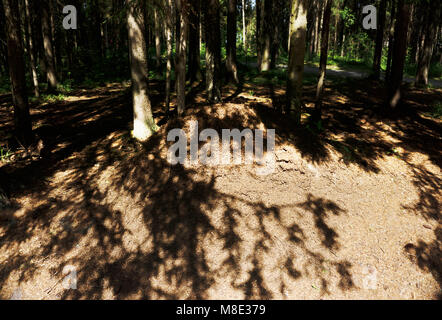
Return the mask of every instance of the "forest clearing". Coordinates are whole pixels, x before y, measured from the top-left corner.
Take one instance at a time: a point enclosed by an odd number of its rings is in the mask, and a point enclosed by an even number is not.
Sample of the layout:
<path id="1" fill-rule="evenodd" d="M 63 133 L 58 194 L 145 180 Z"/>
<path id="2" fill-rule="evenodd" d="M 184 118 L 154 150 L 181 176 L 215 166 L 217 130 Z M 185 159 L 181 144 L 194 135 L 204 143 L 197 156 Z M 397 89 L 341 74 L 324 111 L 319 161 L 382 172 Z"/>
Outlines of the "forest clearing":
<path id="1" fill-rule="evenodd" d="M 284 299 L 442 299 L 441 137 L 442 75 L 442 5 L 440 1 L 266 0 L 215 0 L 71 1 L 78 13 L 78 30 L 63 30 L 63 4 L 52 0 L 40 6 L 31 0 L 2 0 L 0 10 L 0 106 L 0 299 Z M 275 130 L 275 148 L 264 150 L 274 158 L 274 170 L 263 175 L 257 174 L 260 163 L 212 165 L 189 161 L 171 164 L 169 133 L 179 127 L 191 138 L 192 123 L 197 123 L 198 133 L 211 128 L 222 137 L 222 129 L 263 130 L 266 145 L 270 130 Z M 378 7 L 378 29 L 364 30 L 362 7 L 371 3 Z M 200 153 L 206 152 L 201 135 L 197 147 Z"/>

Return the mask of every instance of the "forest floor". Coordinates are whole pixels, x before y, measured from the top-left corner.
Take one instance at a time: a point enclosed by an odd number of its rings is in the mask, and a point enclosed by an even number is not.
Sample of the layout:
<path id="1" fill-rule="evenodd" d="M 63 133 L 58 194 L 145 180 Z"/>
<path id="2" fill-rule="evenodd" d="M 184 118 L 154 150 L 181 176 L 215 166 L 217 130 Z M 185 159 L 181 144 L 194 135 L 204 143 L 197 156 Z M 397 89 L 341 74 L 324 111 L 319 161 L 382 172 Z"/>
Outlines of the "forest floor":
<path id="1" fill-rule="evenodd" d="M 402 109 L 390 115 L 383 110 L 384 91 L 378 83 L 360 79 L 336 79 L 326 82 L 323 125 L 294 128 L 290 120 L 278 112 L 284 100 L 284 86 L 269 84 L 246 84 L 224 87 L 222 104 L 208 105 L 198 87 L 188 94 L 188 108 L 183 118 L 167 120 L 164 114 L 163 83 L 152 82 L 152 101 L 160 129 L 145 145 L 130 138 L 132 115 L 130 91 L 127 84 L 114 83 L 100 88 L 73 91 L 64 101 L 33 104 L 31 111 L 35 131 L 45 142 L 43 157 L 26 158 L 14 157 L 0 164 L 1 182 L 13 205 L 0 213 L 0 299 L 127 299 L 131 298 L 172 299 L 442 299 L 442 234 L 440 206 L 441 194 L 441 119 L 431 117 L 432 106 L 441 100 L 442 90 L 406 89 Z M 191 119 L 198 120 L 200 131 L 206 128 L 256 128 L 276 130 L 276 171 L 266 176 L 256 175 L 256 165 L 206 166 L 188 164 L 173 166 L 167 162 L 167 132 L 173 128 L 187 128 Z M 12 128 L 9 95 L 0 96 L 0 138 Z M 316 86 L 309 84 L 305 87 L 306 114 L 312 106 Z M 71 270 L 77 271 L 77 289 L 66 289 L 66 278 Z"/>

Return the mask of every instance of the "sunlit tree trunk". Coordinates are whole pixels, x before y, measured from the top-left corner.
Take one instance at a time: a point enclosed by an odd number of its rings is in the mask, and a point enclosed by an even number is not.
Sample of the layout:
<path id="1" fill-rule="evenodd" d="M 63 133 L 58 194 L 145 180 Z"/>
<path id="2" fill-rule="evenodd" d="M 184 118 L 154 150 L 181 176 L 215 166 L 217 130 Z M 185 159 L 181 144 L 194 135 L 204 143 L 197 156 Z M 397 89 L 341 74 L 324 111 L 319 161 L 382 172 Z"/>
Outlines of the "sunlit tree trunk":
<path id="1" fill-rule="evenodd" d="M 228 77 L 237 83 L 238 81 L 237 67 L 236 58 L 236 46 L 237 24 L 236 26 L 237 18 L 237 0 L 227 0 L 227 38 L 226 49 L 227 53 L 226 62 L 226 66 Z"/>
<path id="2" fill-rule="evenodd" d="M 315 114 L 316 119 L 319 120 L 321 116 L 322 110 L 322 99 L 323 95 L 326 72 L 328 52 L 329 32 L 330 27 L 330 23 L 331 9 L 333 0 L 326 0 L 325 8 L 323 17 L 321 43 L 321 50 L 319 72 L 319 77 L 317 85 L 316 95 Z"/>
<path id="3" fill-rule="evenodd" d="M 292 0 L 291 7 L 290 21 L 289 38 L 289 58 L 287 80 L 287 87 L 286 91 L 287 99 L 286 112 L 293 114 L 296 124 L 300 123 L 302 100 L 302 85 L 304 66 L 307 19 L 307 0 Z"/>
<path id="4" fill-rule="evenodd" d="M 130 64 L 132 84 L 133 110 L 134 117 L 133 136 L 140 141 L 146 141 L 157 129 L 151 109 L 151 103 L 148 94 L 148 79 L 147 58 L 145 34 L 145 21 L 144 6 L 135 1 L 127 0 L 128 11 L 127 16 L 128 34 L 130 58 Z"/>
<path id="5" fill-rule="evenodd" d="M 20 17 L 17 0 L 3 0 L 4 9 L 6 21 L 6 29 L 9 69 L 12 91 L 14 110 L 14 125 L 16 137 L 26 146 L 30 145 L 32 138 L 32 130 L 26 89 L 25 70 L 25 65 L 23 57 L 24 54 L 22 45 L 20 25 Z"/>
<path id="6" fill-rule="evenodd" d="M 407 44 L 407 35 L 409 27 L 411 5 L 404 3 L 407 0 L 399 0 L 398 7 L 397 18 L 395 27 L 394 40 L 393 55 L 391 75 L 389 83 L 389 106 L 394 109 L 399 103 L 401 99 L 401 85 L 403 78 L 403 71 L 405 63 Z"/>
<path id="7" fill-rule="evenodd" d="M 221 43 L 220 30 L 220 7 L 219 0 L 207 0 L 203 1 L 205 6 L 205 12 L 204 16 L 205 24 L 206 55 L 206 85 L 207 97 L 209 102 L 219 102 L 221 99 L 221 81 L 220 77 L 221 53 L 220 41 Z"/>
<path id="8" fill-rule="evenodd" d="M 257 60 L 258 68 L 260 68 L 262 60 L 262 45 L 261 41 L 262 35 L 262 0 L 256 0 L 256 9 L 255 7 L 256 13 L 256 32 L 255 39 L 256 37 L 256 42 Z"/>
<path id="9" fill-rule="evenodd" d="M 247 52 L 247 37 L 246 26 L 245 9 L 246 4 L 245 0 L 242 0 L 242 24 L 243 42 L 243 49 L 246 54 Z M 235 31 L 236 33 L 236 28 Z"/>

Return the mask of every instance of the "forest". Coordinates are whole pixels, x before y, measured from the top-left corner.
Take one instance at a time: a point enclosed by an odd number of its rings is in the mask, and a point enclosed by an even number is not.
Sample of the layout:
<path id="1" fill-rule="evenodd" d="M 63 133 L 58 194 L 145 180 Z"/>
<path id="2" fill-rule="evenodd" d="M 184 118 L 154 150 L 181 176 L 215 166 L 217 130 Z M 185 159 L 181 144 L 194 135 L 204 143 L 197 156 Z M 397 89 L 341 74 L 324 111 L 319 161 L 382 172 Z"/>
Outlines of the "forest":
<path id="1" fill-rule="evenodd" d="M 438 0 L 0 0 L 0 299 L 442 299 L 441 135 L 442 129 L 442 2 Z M 185 140 L 176 159 L 176 144 Z M 215 162 L 198 161 L 210 156 Z"/>

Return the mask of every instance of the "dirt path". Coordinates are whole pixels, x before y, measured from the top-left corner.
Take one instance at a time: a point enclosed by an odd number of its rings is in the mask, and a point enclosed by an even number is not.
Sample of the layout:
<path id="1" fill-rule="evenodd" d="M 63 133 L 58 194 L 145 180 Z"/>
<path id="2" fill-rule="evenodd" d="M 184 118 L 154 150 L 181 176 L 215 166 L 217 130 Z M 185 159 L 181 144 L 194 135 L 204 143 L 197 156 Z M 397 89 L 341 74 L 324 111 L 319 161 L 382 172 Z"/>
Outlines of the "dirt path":
<path id="1" fill-rule="evenodd" d="M 52 137 L 50 156 L 30 163 L 14 163 L 1 168 L 9 179 L 9 192 L 15 207 L 1 212 L 0 229 L 0 298 L 35 299 L 127 299 L 131 298 L 174 299 L 433 299 L 441 298 L 441 154 L 440 121 L 403 114 L 393 121 L 376 114 L 377 87 L 370 85 L 367 92 L 354 96 L 354 87 L 339 86 L 326 91 L 324 132 L 318 135 L 306 130 L 294 130 L 290 122 L 274 111 L 271 103 L 284 93 L 281 88 L 254 87 L 253 97 L 247 84 L 241 93 L 224 90 L 226 102 L 211 106 L 206 105 L 201 96 L 196 95 L 183 120 L 170 120 L 145 146 L 134 142 L 129 137 L 131 119 L 129 94 L 121 87 L 82 92 L 60 104 L 51 104 L 32 110 L 33 120 Z M 188 129 L 189 121 L 198 119 L 199 128 L 274 128 L 277 134 L 275 155 L 276 169 L 271 175 L 256 175 L 257 164 L 211 167 L 188 164 L 172 166 L 167 162 L 167 132 L 174 127 Z M 410 106 L 415 110 L 436 99 L 440 92 L 410 92 L 407 96 Z M 152 90 L 155 113 L 161 118 L 162 101 L 157 99 L 155 85 Z M 306 89 L 307 103 L 314 98 L 314 87 Z"/>

